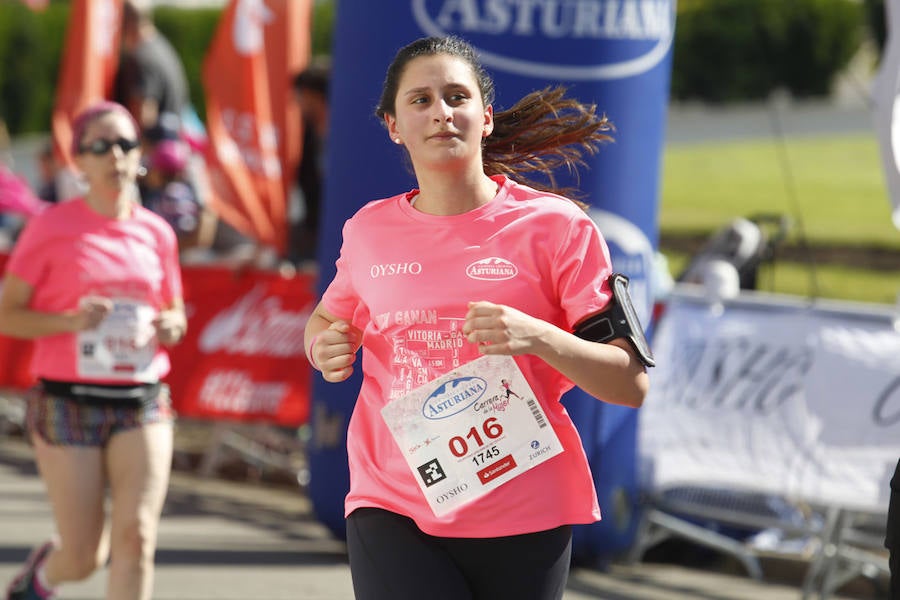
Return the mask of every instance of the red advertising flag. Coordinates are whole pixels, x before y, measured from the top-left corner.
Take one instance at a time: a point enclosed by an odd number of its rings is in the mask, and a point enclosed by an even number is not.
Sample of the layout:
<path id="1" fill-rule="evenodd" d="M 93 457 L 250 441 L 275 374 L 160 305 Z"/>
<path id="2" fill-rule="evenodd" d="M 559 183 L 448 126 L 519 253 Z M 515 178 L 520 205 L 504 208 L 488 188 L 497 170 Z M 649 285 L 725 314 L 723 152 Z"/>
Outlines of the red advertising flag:
<path id="1" fill-rule="evenodd" d="M 118 64 L 122 0 L 72 0 L 67 31 L 58 77 L 57 90 L 52 118 L 52 129 L 57 157 L 66 164 L 71 164 L 70 150 L 72 135 L 71 123 L 75 116 L 87 106 L 110 96 Z"/>
<path id="2" fill-rule="evenodd" d="M 268 79 L 271 91 L 272 113 L 278 129 L 279 151 L 282 167 L 282 180 L 286 198 L 296 179 L 296 170 L 302 154 L 302 117 L 299 106 L 294 98 L 293 77 L 309 63 L 311 52 L 312 0 L 282 0 L 278 2 L 268 2 L 276 9 L 276 15 L 282 14 L 281 22 L 285 25 L 274 32 L 282 37 L 278 42 L 267 37 L 267 43 L 273 44 L 267 52 Z M 286 217 L 286 211 L 278 218 L 283 221 Z M 286 210 L 286 203 L 281 207 Z"/>
<path id="3" fill-rule="evenodd" d="M 212 191 L 210 204 L 220 216 L 245 234 L 283 251 L 286 245 L 287 225 L 286 220 L 288 192 L 300 154 L 300 122 L 298 109 L 291 98 L 291 77 L 308 62 L 310 51 L 311 0 L 232 0 L 224 11 L 204 63 L 202 77 L 206 100 L 208 143 L 206 155 Z"/>

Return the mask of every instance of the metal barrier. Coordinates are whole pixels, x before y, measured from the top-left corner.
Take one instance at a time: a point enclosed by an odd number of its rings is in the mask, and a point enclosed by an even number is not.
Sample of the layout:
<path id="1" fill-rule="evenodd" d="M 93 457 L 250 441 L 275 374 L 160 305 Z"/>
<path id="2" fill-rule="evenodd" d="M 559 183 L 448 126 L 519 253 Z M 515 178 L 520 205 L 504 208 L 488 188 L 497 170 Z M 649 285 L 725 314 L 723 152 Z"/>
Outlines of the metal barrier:
<path id="1" fill-rule="evenodd" d="M 744 567 L 751 578 L 761 581 L 765 579 L 761 558 L 789 558 L 808 562 L 802 586 L 802 598 L 826 600 L 847 583 L 860 576 L 868 578 L 877 586 L 889 577 L 887 552 L 884 546 L 886 515 L 856 511 L 838 507 L 813 506 L 803 503 L 792 503 L 776 496 L 730 490 L 684 487 L 645 497 L 643 501 L 643 514 L 635 542 L 627 557 L 628 563 L 640 562 L 649 549 L 668 539 L 680 538 L 733 557 Z M 762 537 L 750 533 L 743 539 L 721 532 L 722 527 L 777 534 L 781 538 L 774 544 L 761 544 Z"/>

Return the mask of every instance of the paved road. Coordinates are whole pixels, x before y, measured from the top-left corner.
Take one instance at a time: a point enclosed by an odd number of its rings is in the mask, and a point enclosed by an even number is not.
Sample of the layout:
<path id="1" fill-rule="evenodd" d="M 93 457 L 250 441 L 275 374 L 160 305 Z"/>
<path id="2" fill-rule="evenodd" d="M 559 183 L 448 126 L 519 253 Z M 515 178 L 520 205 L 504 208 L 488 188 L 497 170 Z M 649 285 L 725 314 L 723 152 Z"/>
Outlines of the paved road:
<path id="1" fill-rule="evenodd" d="M 229 482 L 218 479 L 204 479 L 188 473 L 174 473 L 161 525 L 154 599 L 161 600 L 349 600 L 353 598 L 344 545 L 313 519 L 310 503 L 299 489 Z M 646 563 L 632 566 L 615 564 L 605 572 L 577 567 L 572 573 L 564 600 L 798 600 L 801 595 L 797 586 L 758 583 L 740 574 L 711 572 L 670 564 Z M 40 479 L 36 476 L 30 449 L 20 437 L 0 435 L 0 582 L 8 582 L 32 545 L 52 534 L 52 519 Z M 67 586 L 61 595 L 62 600 L 86 600 L 103 598 L 104 575 L 102 571 L 84 582 Z M 866 598 L 871 596 L 843 596 L 843 598 Z"/>
<path id="2" fill-rule="evenodd" d="M 732 104 L 719 106 L 694 103 L 674 104 L 669 107 L 665 140 L 666 144 L 675 145 L 695 143 L 760 139 L 778 139 L 779 134 L 790 137 L 857 134 L 870 135 L 875 140 L 875 125 L 872 111 L 863 101 L 839 103 L 834 101 L 816 101 L 794 102 L 786 100 L 772 100 L 759 103 Z"/>

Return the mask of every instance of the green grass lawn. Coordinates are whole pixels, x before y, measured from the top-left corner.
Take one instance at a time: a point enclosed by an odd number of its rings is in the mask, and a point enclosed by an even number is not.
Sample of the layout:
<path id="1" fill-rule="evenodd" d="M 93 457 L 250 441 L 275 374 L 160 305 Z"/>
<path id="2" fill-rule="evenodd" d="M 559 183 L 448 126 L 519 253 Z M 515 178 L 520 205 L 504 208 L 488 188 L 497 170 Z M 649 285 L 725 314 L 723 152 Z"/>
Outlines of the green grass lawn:
<path id="1" fill-rule="evenodd" d="M 892 224 L 879 147 L 874 135 L 850 135 L 846 136 L 815 136 L 787 139 L 782 147 L 774 138 L 738 142 L 671 145 L 665 148 L 661 189 L 660 228 L 664 234 L 712 233 L 736 217 L 760 214 L 785 214 L 795 222 L 787 243 L 796 243 L 802 230 L 813 245 L 876 246 L 900 253 L 900 233 Z M 819 295 L 825 297 L 893 304 L 900 292 L 900 272 L 868 271 L 855 265 L 818 264 L 816 268 Z M 808 268 L 799 264 L 776 262 L 774 270 L 764 269 L 760 287 L 781 293 L 815 295 Z M 670 262 L 673 274 L 678 274 L 688 257 L 662 249 Z"/>

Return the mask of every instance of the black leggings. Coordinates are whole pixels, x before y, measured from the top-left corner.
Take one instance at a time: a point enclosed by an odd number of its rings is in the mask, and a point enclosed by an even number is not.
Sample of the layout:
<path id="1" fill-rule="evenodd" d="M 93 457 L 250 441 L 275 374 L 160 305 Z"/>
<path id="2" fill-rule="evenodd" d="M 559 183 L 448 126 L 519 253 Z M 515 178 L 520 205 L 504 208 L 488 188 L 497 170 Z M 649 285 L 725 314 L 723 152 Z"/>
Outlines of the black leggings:
<path id="1" fill-rule="evenodd" d="M 887 533 L 885 545 L 890 551 L 889 558 L 889 564 L 891 573 L 890 596 L 891 600 L 900 600 L 900 460 L 899 460 L 892 480 L 887 522 Z"/>
<path id="2" fill-rule="evenodd" d="M 493 538 L 450 538 L 430 536 L 422 532 L 411 519 L 382 509 L 362 508 L 354 511 L 347 519 L 347 544 L 354 591 L 356 600 L 502 600 L 558 600 L 562 598 L 570 567 L 572 532 L 571 526 L 562 526 L 551 530 L 528 534 Z"/>

